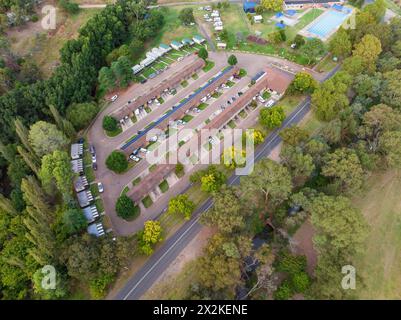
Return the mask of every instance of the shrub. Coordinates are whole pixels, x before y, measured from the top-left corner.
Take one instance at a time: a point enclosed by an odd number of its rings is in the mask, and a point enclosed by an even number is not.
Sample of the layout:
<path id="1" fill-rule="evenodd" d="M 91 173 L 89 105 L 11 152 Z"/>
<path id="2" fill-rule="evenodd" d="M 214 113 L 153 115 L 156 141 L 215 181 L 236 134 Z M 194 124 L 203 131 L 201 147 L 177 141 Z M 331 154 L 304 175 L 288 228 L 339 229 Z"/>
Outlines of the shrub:
<path id="1" fill-rule="evenodd" d="M 127 170 L 128 166 L 128 162 L 124 153 L 119 151 L 114 151 L 107 157 L 106 162 L 106 164 L 107 168 L 117 173 L 122 173 Z"/>
<path id="2" fill-rule="evenodd" d="M 112 132 L 117 130 L 118 128 L 118 122 L 114 117 L 110 116 L 106 116 L 103 118 L 103 122 L 102 125 L 104 130 Z"/>
<path id="3" fill-rule="evenodd" d="M 180 163 L 177 163 L 175 169 L 175 173 L 177 176 L 178 177 L 182 177 L 184 174 L 184 165 Z"/>
<path id="4" fill-rule="evenodd" d="M 305 272 L 298 272 L 292 276 L 291 282 L 293 289 L 294 292 L 303 293 L 307 290 L 310 284 L 310 280 L 308 274 Z"/>
<path id="5" fill-rule="evenodd" d="M 274 293 L 274 299 L 279 300 L 286 300 L 290 299 L 292 295 L 292 291 L 290 285 L 288 281 L 284 281 L 280 286 Z"/>
<path id="6" fill-rule="evenodd" d="M 98 110 L 96 104 L 92 103 L 82 103 L 80 104 L 73 104 L 68 107 L 66 114 L 67 119 L 72 123 L 75 129 L 79 130 L 87 127 L 97 114 Z"/>
<path id="7" fill-rule="evenodd" d="M 135 205 L 135 204 L 132 199 L 127 196 L 128 195 L 122 194 L 118 199 L 116 203 L 116 209 L 117 215 L 126 220 L 131 220 L 135 218 L 139 215 L 139 207 Z"/>

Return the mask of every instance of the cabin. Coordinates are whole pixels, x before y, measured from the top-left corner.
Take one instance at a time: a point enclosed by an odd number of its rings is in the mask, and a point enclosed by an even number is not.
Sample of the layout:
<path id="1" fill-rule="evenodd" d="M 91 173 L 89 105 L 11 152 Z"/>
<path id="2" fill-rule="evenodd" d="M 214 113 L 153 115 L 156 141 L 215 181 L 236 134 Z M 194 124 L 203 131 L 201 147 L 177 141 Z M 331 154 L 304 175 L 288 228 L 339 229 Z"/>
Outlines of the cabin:
<path id="1" fill-rule="evenodd" d="M 201 43 L 205 42 L 205 39 L 202 37 L 198 35 L 196 35 L 193 37 L 193 41 L 198 44 L 203 44 Z"/>
<path id="2" fill-rule="evenodd" d="M 170 45 L 173 49 L 178 50 L 180 50 L 183 46 L 183 44 L 179 42 L 174 40 L 175 41 L 172 41 Z"/>

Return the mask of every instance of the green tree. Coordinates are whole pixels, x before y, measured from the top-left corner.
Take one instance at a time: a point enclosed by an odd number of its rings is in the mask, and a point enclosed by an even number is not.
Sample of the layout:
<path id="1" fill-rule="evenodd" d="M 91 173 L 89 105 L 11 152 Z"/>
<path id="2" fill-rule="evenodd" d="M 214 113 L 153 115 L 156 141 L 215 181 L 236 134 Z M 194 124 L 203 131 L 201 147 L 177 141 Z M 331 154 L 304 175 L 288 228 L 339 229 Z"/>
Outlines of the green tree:
<path id="1" fill-rule="evenodd" d="M 356 153 L 350 149 L 342 148 L 336 150 L 332 153 L 327 154 L 324 159 L 324 164 L 322 168 L 322 174 L 327 177 L 332 177 L 334 180 L 334 184 L 340 192 L 344 192 L 353 194 L 361 189 L 364 179 L 364 173 L 359 159 Z"/>
<path id="2" fill-rule="evenodd" d="M 185 219 L 189 220 L 192 214 L 195 209 L 195 205 L 188 197 L 188 195 L 184 194 L 180 194 L 175 197 L 170 199 L 168 206 L 168 213 L 171 214 L 178 214 L 184 216 Z"/>
<path id="3" fill-rule="evenodd" d="M 162 241 L 162 228 L 159 221 L 152 221 L 150 220 L 145 222 L 144 227 L 142 231 L 138 233 L 138 238 L 139 246 L 141 250 L 144 254 L 149 255 L 153 253 L 153 249 L 152 246 L 156 244 L 161 241 Z"/>
<path id="4" fill-rule="evenodd" d="M 287 144 L 293 146 L 297 146 L 306 142 L 309 138 L 309 132 L 306 130 L 297 126 L 293 125 L 284 129 L 280 132 L 280 136 L 285 144 Z"/>
<path id="5" fill-rule="evenodd" d="M 315 167 L 312 156 L 308 154 L 303 154 L 301 147 L 296 147 L 289 145 L 284 145 L 280 153 L 280 157 L 283 163 L 289 170 L 294 180 L 294 185 L 302 185 L 312 174 L 315 169 Z"/>
<path id="6" fill-rule="evenodd" d="M 247 212 L 241 206 L 240 200 L 236 194 L 233 188 L 223 186 L 221 190 L 215 195 L 214 200 L 214 204 L 212 208 L 205 212 L 203 214 L 201 218 L 202 223 L 210 226 L 217 227 L 220 232 L 227 234 L 242 230 L 245 226 L 245 219 Z"/>
<path id="7" fill-rule="evenodd" d="M 342 266 L 350 263 L 354 256 L 358 253 L 362 252 L 363 246 L 368 230 L 367 224 L 362 214 L 358 210 L 353 207 L 349 199 L 341 196 L 337 197 L 333 197 L 325 195 L 320 195 L 312 200 L 312 204 L 310 208 L 311 220 L 316 232 L 313 240 L 315 247 L 319 254 L 317 267 L 315 271 L 316 279 L 314 283 L 314 290 L 321 299 L 341 299 L 349 292 L 344 291 L 339 284 L 343 276 L 340 271 Z"/>
<path id="8" fill-rule="evenodd" d="M 74 104 L 70 105 L 67 109 L 66 116 L 67 118 L 73 125 L 77 130 L 83 129 L 87 127 L 95 117 L 98 111 L 98 108 L 95 103 L 83 103 L 79 104 Z"/>
<path id="9" fill-rule="evenodd" d="M 332 54 L 334 56 L 340 58 L 344 58 L 350 55 L 351 54 L 352 44 L 350 37 L 348 33 L 345 29 L 341 28 L 334 34 L 329 43 L 329 50 Z"/>
<path id="10" fill-rule="evenodd" d="M 194 19 L 193 9 L 191 8 L 183 8 L 179 13 L 179 18 L 183 24 L 188 25 L 192 23 L 195 23 L 195 17 Z"/>
<path id="11" fill-rule="evenodd" d="M 298 34 L 297 34 L 294 39 L 293 41 L 295 44 L 297 49 L 298 48 L 299 48 L 305 44 L 305 38 L 302 36 Z"/>
<path id="12" fill-rule="evenodd" d="M 139 213 L 139 207 L 135 206 L 135 204 L 131 198 L 124 194 L 122 194 L 117 200 L 115 210 L 116 208 L 117 215 L 126 220 L 132 220 L 132 219 L 137 217 Z"/>
<path id="13" fill-rule="evenodd" d="M 228 62 L 228 64 L 232 66 L 237 64 L 238 61 L 235 55 L 231 54 L 233 55 L 230 55 L 227 62 Z"/>
<path id="14" fill-rule="evenodd" d="M 25 148 L 21 146 L 17 146 L 17 150 L 25 162 L 32 171 L 33 172 L 37 175 L 39 174 L 39 161 L 35 155 L 36 154 L 30 153 L 25 149 Z"/>
<path id="15" fill-rule="evenodd" d="M 43 184 L 47 190 L 51 190 L 52 186 L 52 182 L 54 181 L 58 189 L 64 196 L 72 195 L 72 184 L 73 174 L 71 169 L 70 158 L 68 154 L 64 151 L 55 150 L 53 153 L 45 155 L 42 159 L 42 163 L 40 171 L 39 176 Z"/>
<path id="16" fill-rule="evenodd" d="M 98 79 L 99 85 L 99 89 L 103 91 L 108 92 L 112 89 L 115 88 L 117 79 L 115 75 L 111 69 L 107 67 L 104 67 L 100 69 Z"/>
<path id="17" fill-rule="evenodd" d="M 181 163 L 177 163 L 175 167 L 175 175 L 176 173 L 177 177 L 181 177 L 183 176 L 185 172 L 184 171 L 185 169 L 183 164 Z"/>
<path id="18" fill-rule="evenodd" d="M 368 72 L 374 72 L 376 68 L 376 62 L 380 53 L 382 52 L 382 49 L 380 41 L 378 38 L 370 34 L 367 34 L 362 38 L 360 42 L 356 44 L 353 53 L 354 56 L 358 56 L 362 58 L 364 65 Z"/>
<path id="19" fill-rule="evenodd" d="M 401 131 L 389 131 L 384 133 L 380 139 L 380 150 L 384 155 L 385 160 L 388 167 L 393 168 L 397 168 L 397 169 L 401 168 Z"/>
<path id="20" fill-rule="evenodd" d="M 118 128 L 118 122 L 114 117 L 110 116 L 105 116 L 103 119 L 102 125 L 103 129 L 107 131 L 112 132 L 116 131 Z"/>
<path id="21" fill-rule="evenodd" d="M 311 97 L 311 101 L 312 107 L 316 113 L 317 117 L 321 120 L 325 121 L 329 121 L 335 118 L 338 114 L 338 113 L 349 105 L 349 101 L 346 93 L 348 88 L 347 84 L 341 83 L 336 83 L 333 79 L 329 79 L 319 86 L 313 93 Z"/>
<path id="22" fill-rule="evenodd" d="M 203 47 L 201 48 L 200 48 L 198 52 L 198 56 L 204 60 L 206 60 L 208 57 L 208 51 Z"/>
<path id="23" fill-rule="evenodd" d="M 300 51 L 308 60 L 309 64 L 317 60 L 318 58 L 319 57 L 323 55 L 325 51 L 325 48 L 323 43 L 320 39 L 314 38 L 307 40 L 305 44 L 301 47 Z"/>
<path id="24" fill-rule="evenodd" d="M 261 1 L 260 5 L 264 7 L 266 10 L 275 11 L 273 12 L 281 11 L 283 6 L 283 0 L 261 0 Z"/>
<path id="25" fill-rule="evenodd" d="M 399 70 L 393 70 L 384 74 L 384 81 L 383 85 L 381 98 L 382 102 L 387 104 L 401 111 L 401 93 L 399 89 L 399 85 L 401 80 L 401 76 Z"/>
<path id="26" fill-rule="evenodd" d="M 84 216 L 82 210 L 74 208 L 72 209 L 68 209 L 63 212 L 62 217 L 62 222 L 64 229 L 68 235 L 69 235 L 82 231 L 87 225 L 87 221 Z"/>
<path id="27" fill-rule="evenodd" d="M 34 154 L 34 151 L 29 141 L 29 132 L 25 125 L 23 123 L 18 117 L 14 122 L 15 128 L 17 135 L 21 142 L 27 150 L 33 154 Z"/>
<path id="28" fill-rule="evenodd" d="M 128 162 L 124 153 L 120 151 L 115 150 L 108 156 L 106 160 L 106 164 L 107 168 L 117 173 L 122 173 L 126 171 L 128 167 Z"/>
<path id="29" fill-rule="evenodd" d="M 221 187 L 221 186 L 225 184 L 226 178 L 225 174 L 223 172 L 216 170 L 218 169 L 214 166 L 210 166 L 206 171 L 200 178 L 201 186 L 201 190 L 210 193 L 218 191 Z"/>
<path id="30" fill-rule="evenodd" d="M 287 168 L 269 159 L 264 159 L 256 163 L 253 171 L 250 175 L 242 177 L 240 186 L 243 193 L 242 197 L 246 204 L 251 207 L 254 206 L 259 207 L 261 203 L 262 208 L 270 213 L 270 222 L 272 222 L 273 214 L 275 208 L 289 197 L 292 187 L 291 177 Z"/>
<path id="31" fill-rule="evenodd" d="M 60 131 L 59 131 L 55 125 L 48 123 L 44 121 L 38 121 L 30 127 L 29 134 L 29 142 L 36 154 L 40 157 L 53 152 L 57 150 L 61 150 L 65 148 L 68 144 L 68 140 L 64 134 Z"/>
<path id="32" fill-rule="evenodd" d="M 284 121 L 285 117 L 284 109 L 280 106 L 275 106 L 271 108 L 262 108 L 260 111 L 259 118 L 259 122 L 264 126 L 270 129 L 275 128 L 281 126 L 282 122 Z"/>
<path id="33" fill-rule="evenodd" d="M 56 277 L 56 282 L 55 289 L 44 289 L 42 285 L 43 278 L 46 276 L 43 274 L 41 269 L 38 269 L 33 275 L 32 279 L 34 292 L 42 298 L 46 300 L 61 299 L 66 297 L 68 292 L 67 287 L 67 281 L 61 273 L 58 273 Z"/>
<path id="34" fill-rule="evenodd" d="M 315 89 L 317 87 L 317 83 L 314 79 L 309 73 L 302 71 L 295 75 L 294 79 L 290 85 L 288 89 L 289 94 L 290 93 L 312 93 Z"/>

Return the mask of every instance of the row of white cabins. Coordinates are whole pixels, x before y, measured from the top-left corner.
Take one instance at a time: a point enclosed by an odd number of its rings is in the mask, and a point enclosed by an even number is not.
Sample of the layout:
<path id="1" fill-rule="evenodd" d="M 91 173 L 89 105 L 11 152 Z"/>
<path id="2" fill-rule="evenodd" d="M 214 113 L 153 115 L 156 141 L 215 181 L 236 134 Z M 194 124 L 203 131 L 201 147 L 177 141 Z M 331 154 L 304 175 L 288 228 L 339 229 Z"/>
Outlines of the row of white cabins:
<path id="1" fill-rule="evenodd" d="M 156 47 L 146 53 L 146 58 L 136 65 L 132 67 L 132 72 L 133 70 L 134 75 L 139 73 L 146 67 L 150 66 L 153 63 L 158 59 L 173 49 L 180 51 L 183 47 L 188 45 L 191 46 L 195 44 L 201 44 L 205 42 L 204 38 L 196 34 L 192 39 L 185 38 L 180 42 L 173 40 L 170 45 L 162 44 L 158 47 Z"/>

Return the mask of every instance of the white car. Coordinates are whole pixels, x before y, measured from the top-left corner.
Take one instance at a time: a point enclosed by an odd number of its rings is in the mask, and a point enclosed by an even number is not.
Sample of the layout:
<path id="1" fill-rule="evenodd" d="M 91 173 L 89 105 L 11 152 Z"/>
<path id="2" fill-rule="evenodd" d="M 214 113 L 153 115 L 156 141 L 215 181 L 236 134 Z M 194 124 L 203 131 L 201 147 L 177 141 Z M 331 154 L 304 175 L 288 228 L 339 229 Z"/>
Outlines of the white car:
<path id="1" fill-rule="evenodd" d="M 158 140 L 158 136 L 156 136 L 158 135 L 154 136 L 151 138 L 150 139 L 151 142 L 156 142 Z"/>
<path id="2" fill-rule="evenodd" d="M 117 100 L 118 96 L 119 95 L 115 95 L 111 97 L 111 101 L 113 102 Z"/>
<path id="3" fill-rule="evenodd" d="M 140 148 L 140 151 L 143 153 L 148 153 L 149 151 L 145 148 Z"/>
<path id="4" fill-rule="evenodd" d="M 104 192 L 104 188 L 102 183 L 100 182 L 98 182 L 97 185 L 99 193 L 103 193 Z"/>
<path id="5" fill-rule="evenodd" d="M 129 158 L 134 161 L 137 162 L 141 161 L 140 160 L 140 158 L 132 154 L 131 154 Z"/>

